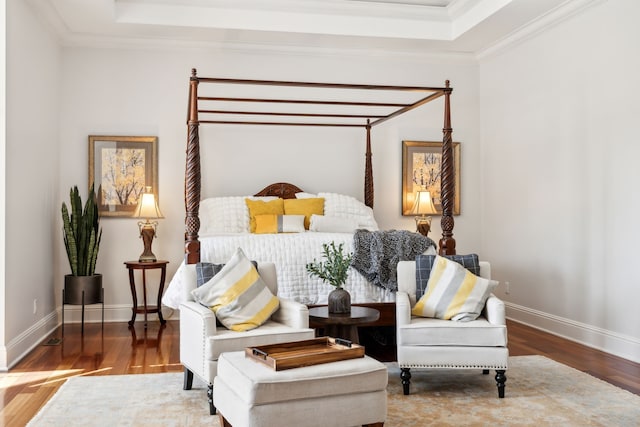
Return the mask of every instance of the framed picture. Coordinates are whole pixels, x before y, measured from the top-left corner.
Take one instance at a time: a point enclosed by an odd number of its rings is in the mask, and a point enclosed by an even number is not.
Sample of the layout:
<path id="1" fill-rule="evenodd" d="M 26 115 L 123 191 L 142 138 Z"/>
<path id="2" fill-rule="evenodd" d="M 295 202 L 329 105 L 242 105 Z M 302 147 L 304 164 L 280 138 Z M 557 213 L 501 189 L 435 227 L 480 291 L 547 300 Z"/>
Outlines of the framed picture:
<path id="1" fill-rule="evenodd" d="M 429 191 L 438 214 L 442 214 L 441 191 L 442 142 L 402 141 L 402 148 L 403 152 L 402 163 L 402 216 L 414 215 L 412 211 L 417 191 L 422 190 Z M 460 142 L 453 142 L 455 186 L 453 215 L 460 215 Z"/>
<path id="2" fill-rule="evenodd" d="M 145 191 L 145 187 L 151 186 L 157 201 L 158 199 L 157 144 L 158 138 L 154 136 L 115 136 L 89 135 L 89 188 L 93 183 L 98 201 L 100 215 L 119 217 L 131 216 L 134 212 L 141 194 Z"/>

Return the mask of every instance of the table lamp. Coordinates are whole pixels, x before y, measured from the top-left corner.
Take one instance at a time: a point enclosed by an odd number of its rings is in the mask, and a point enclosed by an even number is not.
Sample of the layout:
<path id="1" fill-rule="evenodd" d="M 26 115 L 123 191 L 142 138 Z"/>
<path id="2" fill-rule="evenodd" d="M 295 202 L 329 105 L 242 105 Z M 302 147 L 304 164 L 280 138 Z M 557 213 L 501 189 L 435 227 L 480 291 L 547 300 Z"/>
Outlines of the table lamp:
<path id="1" fill-rule="evenodd" d="M 156 233 L 158 222 L 149 220 L 156 219 L 160 219 L 164 218 L 159 209 L 155 196 L 151 190 L 151 187 L 146 187 L 146 191 L 142 195 L 135 211 L 132 217 L 139 218 L 144 218 L 145 221 L 138 221 L 140 236 L 143 240 L 144 246 L 144 252 L 140 255 L 139 262 L 154 262 L 157 260 L 151 249 L 153 239 L 156 235 Z"/>
<path id="2" fill-rule="evenodd" d="M 427 215 L 437 214 L 434 204 L 429 191 L 418 191 L 416 197 L 414 206 L 412 210 L 413 214 L 418 215 L 415 217 L 416 225 L 416 231 L 423 235 L 427 236 L 430 230 L 431 221 L 431 217 Z"/>

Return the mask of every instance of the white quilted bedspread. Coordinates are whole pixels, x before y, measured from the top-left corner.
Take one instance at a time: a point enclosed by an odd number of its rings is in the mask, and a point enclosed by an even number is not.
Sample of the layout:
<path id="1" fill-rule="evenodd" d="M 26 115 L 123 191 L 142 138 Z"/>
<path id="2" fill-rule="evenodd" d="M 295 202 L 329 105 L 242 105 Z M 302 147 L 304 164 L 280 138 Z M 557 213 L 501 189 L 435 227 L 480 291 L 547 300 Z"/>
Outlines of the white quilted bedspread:
<path id="1" fill-rule="evenodd" d="M 336 242 L 336 244 L 343 243 L 346 250 L 353 253 L 353 233 L 330 233 L 307 232 L 303 233 L 279 234 L 251 234 L 247 233 L 201 237 L 201 261 L 224 264 L 240 246 L 248 257 L 259 262 L 273 262 L 276 266 L 278 278 L 278 296 L 290 299 L 306 304 L 326 304 L 328 293 L 335 288 L 318 279 L 309 277 L 305 267 L 308 262 L 322 259 L 322 243 Z M 371 283 L 351 267 L 345 289 L 350 292 L 352 303 L 375 302 L 391 302 L 395 300 L 395 294 Z M 163 297 L 162 304 L 177 309 L 183 297 L 180 271 L 181 265 L 169 284 Z"/>

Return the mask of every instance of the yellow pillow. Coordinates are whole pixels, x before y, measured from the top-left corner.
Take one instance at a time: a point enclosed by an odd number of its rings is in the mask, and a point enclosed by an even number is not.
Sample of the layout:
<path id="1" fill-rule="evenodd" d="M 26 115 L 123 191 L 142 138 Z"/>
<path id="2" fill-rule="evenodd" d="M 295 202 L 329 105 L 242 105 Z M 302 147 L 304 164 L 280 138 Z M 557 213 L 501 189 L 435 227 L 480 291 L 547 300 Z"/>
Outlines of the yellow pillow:
<path id="1" fill-rule="evenodd" d="M 279 215 L 284 215 L 283 199 L 278 199 L 270 201 L 253 200 L 248 198 L 244 200 L 249 210 L 250 222 L 250 232 L 254 233 L 256 228 L 256 222 L 255 217 L 258 215 L 266 215 L 270 214 Z"/>
<path id="2" fill-rule="evenodd" d="M 305 231 L 304 224 L 304 215 L 274 215 L 256 215 L 255 219 L 256 221 L 256 226 L 255 233 L 258 234 L 281 233 L 296 233 Z"/>
<path id="3" fill-rule="evenodd" d="M 320 215 L 324 215 L 324 198 L 308 198 L 304 199 L 284 199 L 284 213 L 287 215 L 305 215 L 304 225 L 305 229 L 309 229 L 311 215 L 315 214 Z"/>

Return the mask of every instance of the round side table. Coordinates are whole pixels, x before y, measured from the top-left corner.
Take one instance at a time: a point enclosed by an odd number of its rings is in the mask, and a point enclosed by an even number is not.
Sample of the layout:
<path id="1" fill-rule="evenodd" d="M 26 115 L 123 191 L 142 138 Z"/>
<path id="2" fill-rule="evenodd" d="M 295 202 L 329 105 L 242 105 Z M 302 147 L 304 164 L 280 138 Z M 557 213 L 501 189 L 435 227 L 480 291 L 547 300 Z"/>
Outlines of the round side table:
<path id="1" fill-rule="evenodd" d="M 157 260 L 159 261 L 151 262 L 127 261 L 124 263 L 129 271 L 129 279 L 133 302 L 132 311 L 132 317 L 128 324 L 133 327 L 137 313 L 144 313 L 144 326 L 147 327 L 147 313 L 157 313 L 161 324 L 165 325 L 166 321 L 162 316 L 161 307 L 161 302 L 166 276 L 166 267 L 169 261 Z M 157 305 L 147 305 L 146 275 L 146 270 L 151 269 L 161 269 L 161 276 L 158 290 L 157 301 Z M 138 306 L 134 272 L 136 270 L 141 270 L 143 282 L 142 286 L 143 292 L 143 306 Z"/>
<path id="2" fill-rule="evenodd" d="M 357 326 L 377 321 L 380 316 L 380 312 L 373 308 L 357 306 L 351 306 L 351 313 L 339 314 L 328 313 L 328 306 L 309 308 L 309 320 L 313 323 L 321 325 L 324 327 L 326 335 L 349 340 L 355 344 L 359 343 L 358 331 Z"/>

